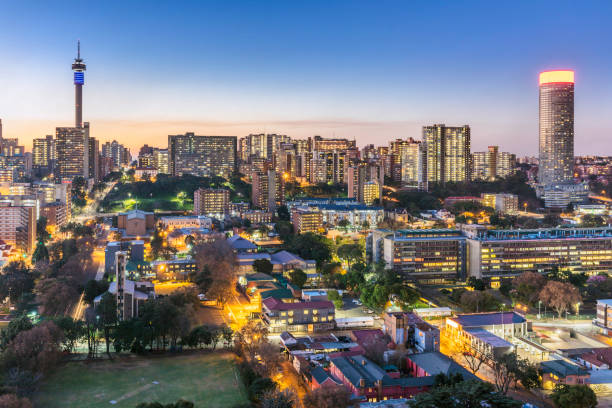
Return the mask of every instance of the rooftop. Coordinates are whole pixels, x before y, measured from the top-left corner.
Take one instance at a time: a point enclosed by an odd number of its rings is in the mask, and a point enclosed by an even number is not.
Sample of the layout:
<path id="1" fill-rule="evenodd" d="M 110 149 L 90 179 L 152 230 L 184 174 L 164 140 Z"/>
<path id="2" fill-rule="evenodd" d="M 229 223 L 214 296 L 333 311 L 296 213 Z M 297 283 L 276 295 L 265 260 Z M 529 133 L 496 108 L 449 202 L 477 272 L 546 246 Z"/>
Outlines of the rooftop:
<path id="1" fill-rule="evenodd" d="M 490 313 L 470 314 L 460 314 L 453 318 L 447 318 L 447 320 L 453 321 L 464 328 L 488 326 L 506 324 L 518 324 L 526 322 L 525 318 L 514 312 L 494 312 Z"/>
<path id="2" fill-rule="evenodd" d="M 431 352 L 412 354 L 407 356 L 407 358 L 415 363 L 419 367 L 426 371 L 431 376 L 435 376 L 438 374 L 443 374 L 448 375 L 460 373 L 466 381 L 478 378 L 472 374 L 460 365 L 448 357 L 441 353 L 436 351 L 437 352 Z"/>
<path id="3" fill-rule="evenodd" d="M 571 375 L 576 375 L 580 376 L 589 375 L 588 371 L 575 364 L 570 363 L 564 360 L 550 360 L 539 363 L 544 374 L 545 373 L 551 373 L 556 375 L 561 378 L 564 378 Z"/>
<path id="4" fill-rule="evenodd" d="M 467 329 L 465 331 L 475 337 L 486 343 L 496 348 L 501 347 L 513 347 L 512 344 L 500 337 L 486 330 L 479 328 L 473 328 Z"/>
<path id="5" fill-rule="evenodd" d="M 261 303 L 270 310 L 292 310 L 315 309 L 334 309 L 334 304 L 330 301 L 316 301 L 306 302 L 286 303 L 271 297 L 266 299 Z"/>

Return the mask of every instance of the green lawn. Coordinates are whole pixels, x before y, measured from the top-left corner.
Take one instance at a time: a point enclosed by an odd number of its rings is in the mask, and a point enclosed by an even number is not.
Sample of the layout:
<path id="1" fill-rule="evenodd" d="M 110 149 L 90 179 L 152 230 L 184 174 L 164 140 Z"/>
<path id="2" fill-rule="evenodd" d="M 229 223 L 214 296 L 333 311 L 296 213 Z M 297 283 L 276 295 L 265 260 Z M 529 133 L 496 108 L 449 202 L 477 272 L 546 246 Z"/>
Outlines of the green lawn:
<path id="1" fill-rule="evenodd" d="M 42 382 L 41 386 L 34 398 L 35 407 L 61 408 L 134 407 L 139 403 L 157 401 L 164 403 L 174 402 L 180 398 L 193 401 L 197 407 L 228 407 L 247 402 L 246 393 L 238 375 L 233 353 L 216 352 L 212 353 L 149 358 L 129 357 L 101 362 L 74 362 L 66 365 Z M 116 401 L 116 405 L 109 402 Z"/>

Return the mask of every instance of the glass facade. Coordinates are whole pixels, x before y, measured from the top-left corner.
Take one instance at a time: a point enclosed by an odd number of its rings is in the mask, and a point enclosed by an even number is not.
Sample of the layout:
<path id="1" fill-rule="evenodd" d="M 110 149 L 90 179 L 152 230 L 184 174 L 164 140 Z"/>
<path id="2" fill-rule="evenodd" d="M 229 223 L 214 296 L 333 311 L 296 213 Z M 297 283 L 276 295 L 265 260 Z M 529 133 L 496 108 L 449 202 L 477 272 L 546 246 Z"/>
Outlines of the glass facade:
<path id="1" fill-rule="evenodd" d="M 571 183 L 573 179 L 574 143 L 574 91 L 573 72 L 571 82 L 548 82 L 542 78 L 550 78 L 554 81 L 555 77 L 546 76 L 551 72 L 541 74 L 539 93 L 539 182 L 544 185 L 550 185 L 566 183 Z M 572 71 L 559 71 L 563 73 Z"/>

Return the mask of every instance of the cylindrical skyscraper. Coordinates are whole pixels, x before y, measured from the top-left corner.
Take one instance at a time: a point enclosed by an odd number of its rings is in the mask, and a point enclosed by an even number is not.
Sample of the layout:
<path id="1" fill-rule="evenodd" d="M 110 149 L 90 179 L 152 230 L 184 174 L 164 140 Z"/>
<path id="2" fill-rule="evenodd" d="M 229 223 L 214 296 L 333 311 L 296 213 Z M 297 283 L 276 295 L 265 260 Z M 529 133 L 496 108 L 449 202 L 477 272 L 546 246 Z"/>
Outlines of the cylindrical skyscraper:
<path id="1" fill-rule="evenodd" d="M 544 71 L 539 74 L 539 181 L 541 185 L 548 186 L 570 183 L 573 181 L 574 149 L 574 71 L 567 70 Z"/>
<path id="2" fill-rule="evenodd" d="M 80 56 L 80 40 L 78 43 L 77 57 L 72 65 L 72 69 L 74 72 L 75 98 L 75 127 L 82 128 L 83 124 L 82 115 L 82 87 L 84 83 L 84 71 L 86 70 L 86 66 L 84 62 Z"/>

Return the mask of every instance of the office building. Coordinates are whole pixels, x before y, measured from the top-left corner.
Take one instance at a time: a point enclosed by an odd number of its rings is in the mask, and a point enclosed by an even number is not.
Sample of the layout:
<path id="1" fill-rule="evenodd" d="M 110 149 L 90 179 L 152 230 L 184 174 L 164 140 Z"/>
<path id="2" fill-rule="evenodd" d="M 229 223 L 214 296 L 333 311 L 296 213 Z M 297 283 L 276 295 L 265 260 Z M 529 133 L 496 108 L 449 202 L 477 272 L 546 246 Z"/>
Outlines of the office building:
<path id="1" fill-rule="evenodd" d="M 518 196 L 513 194 L 505 193 L 499 194 L 487 193 L 483 193 L 482 196 L 482 201 L 481 201 L 484 206 L 490 207 L 501 213 L 517 213 L 519 209 Z"/>
<path id="2" fill-rule="evenodd" d="M 384 230 L 374 230 L 366 239 L 366 252 L 368 260 L 373 263 L 384 261 L 386 268 L 391 269 L 407 280 L 422 283 L 442 283 L 448 280 L 465 278 L 466 262 L 466 239 L 459 230 L 433 229 L 425 229 L 423 230 L 400 230 L 396 231 Z"/>
<path id="3" fill-rule="evenodd" d="M 467 241 L 469 258 L 468 276 L 479 278 L 497 279 L 516 276 L 527 271 L 545 274 L 552 272 L 554 268 L 571 273 L 584 273 L 594 275 L 612 269 L 612 227 L 600 228 L 563 228 L 504 230 L 493 230 L 479 229 L 469 233 Z"/>
<path id="4" fill-rule="evenodd" d="M 228 179 L 232 176 L 236 168 L 236 157 L 237 137 L 233 136 L 197 136 L 192 133 L 187 133 L 184 135 L 168 135 L 168 156 L 169 170 L 170 174 L 177 176 L 188 174 L 205 177 L 219 176 Z"/>
<path id="5" fill-rule="evenodd" d="M 494 180 L 498 177 L 507 177 L 513 173 L 515 166 L 516 159 L 515 155 L 505 152 L 499 152 L 499 146 L 489 146 L 487 152 L 475 152 L 472 156 L 472 163 L 473 167 L 472 172 L 472 180 Z"/>
<path id="6" fill-rule="evenodd" d="M 45 217 L 47 221 L 47 226 L 53 226 L 60 227 L 66 224 L 68 220 L 67 214 L 67 210 L 66 205 L 58 201 L 56 201 L 41 206 L 41 216 Z"/>
<path id="7" fill-rule="evenodd" d="M 206 215 L 222 219 L 229 213 L 230 192 L 226 189 L 207 189 L 199 188 L 194 193 L 194 215 Z"/>
<path id="8" fill-rule="evenodd" d="M 540 73 L 539 80 L 539 183 L 546 186 L 573 182 L 574 150 L 574 71 L 564 70 L 566 71 L 548 71 Z"/>
<path id="9" fill-rule="evenodd" d="M 56 132 L 57 178 L 61 181 L 71 181 L 76 177 L 83 177 L 87 179 L 89 175 L 89 151 L 87 137 L 82 127 L 57 127 Z"/>
<path id="10" fill-rule="evenodd" d="M 470 128 L 467 124 L 462 127 L 448 127 L 443 124 L 435 124 L 435 125 L 423 127 L 423 140 L 426 157 L 425 169 L 426 179 L 428 183 L 462 182 L 470 180 L 471 163 L 471 158 L 470 151 L 471 147 L 470 134 Z"/>

